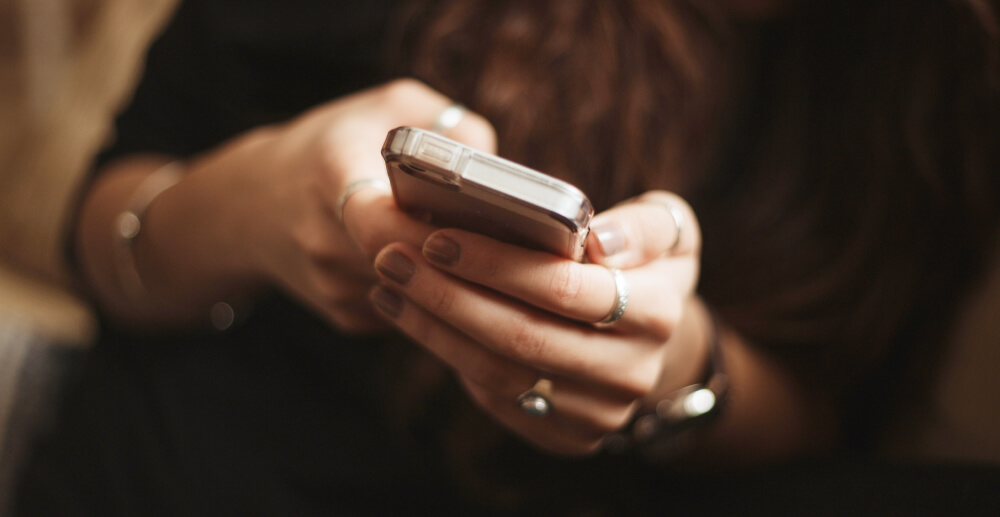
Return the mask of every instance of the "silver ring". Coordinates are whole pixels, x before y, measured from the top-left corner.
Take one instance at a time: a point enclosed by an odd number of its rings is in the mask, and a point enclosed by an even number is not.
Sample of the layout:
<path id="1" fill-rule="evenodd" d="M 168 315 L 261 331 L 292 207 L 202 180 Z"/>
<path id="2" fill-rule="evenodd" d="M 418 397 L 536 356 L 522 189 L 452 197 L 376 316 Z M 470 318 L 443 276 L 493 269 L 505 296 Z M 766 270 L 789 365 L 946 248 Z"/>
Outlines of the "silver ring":
<path id="1" fill-rule="evenodd" d="M 543 417 L 549 414 L 552 408 L 550 400 L 552 389 L 552 381 L 541 376 L 531 388 L 520 395 L 517 399 L 518 407 L 525 413 L 534 417 Z"/>
<path id="2" fill-rule="evenodd" d="M 352 182 L 338 199 L 336 207 L 336 214 L 339 221 L 343 224 L 343 214 L 345 206 L 350 197 L 359 191 L 366 188 L 377 188 L 385 192 L 391 192 L 391 188 L 387 182 L 383 179 L 375 178 L 367 178 Z"/>
<path id="3" fill-rule="evenodd" d="M 652 201 L 656 204 L 665 208 L 672 218 L 675 224 L 676 232 L 674 241 L 668 249 L 668 253 L 673 253 L 679 248 L 681 241 L 682 234 L 684 226 L 684 216 L 682 211 L 675 205 L 667 201 Z"/>
<path id="4" fill-rule="evenodd" d="M 622 271 L 616 268 L 607 268 L 613 277 L 615 285 L 616 291 L 615 303 L 608 315 L 594 324 L 598 326 L 609 326 L 621 319 L 624 315 L 629 302 L 629 294 L 630 292 L 629 285 Z"/>
<path id="5" fill-rule="evenodd" d="M 443 135 L 458 125 L 464 116 L 466 108 L 460 104 L 454 103 L 443 110 L 437 117 L 430 131 Z"/>

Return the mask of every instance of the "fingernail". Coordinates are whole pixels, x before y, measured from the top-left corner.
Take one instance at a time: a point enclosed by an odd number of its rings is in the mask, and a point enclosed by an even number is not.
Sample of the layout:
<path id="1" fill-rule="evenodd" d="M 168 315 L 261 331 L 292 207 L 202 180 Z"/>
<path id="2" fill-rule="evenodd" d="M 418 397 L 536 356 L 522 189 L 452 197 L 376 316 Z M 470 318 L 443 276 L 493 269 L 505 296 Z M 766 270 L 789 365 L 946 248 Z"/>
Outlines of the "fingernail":
<path id="1" fill-rule="evenodd" d="M 402 285 L 407 284 L 415 272 L 415 264 L 407 257 L 395 251 L 389 251 L 380 255 L 375 263 L 375 267 L 377 271 L 392 280 Z"/>
<path id="2" fill-rule="evenodd" d="M 451 266 L 456 264 L 460 256 L 460 247 L 457 242 L 449 238 L 438 235 L 434 235 L 424 243 L 423 254 L 429 260 L 440 265 Z"/>
<path id="3" fill-rule="evenodd" d="M 403 305 L 403 300 L 401 296 L 395 292 L 380 286 L 376 286 L 370 293 L 369 297 L 377 309 L 388 317 L 397 318 L 401 313 Z"/>
<path id="4" fill-rule="evenodd" d="M 624 233 L 620 226 L 616 224 L 607 222 L 599 223 L 591 228 L 596 237 L 604 255 L 609 256 L 615 255 L 625 249 L 626 242 Z"/>

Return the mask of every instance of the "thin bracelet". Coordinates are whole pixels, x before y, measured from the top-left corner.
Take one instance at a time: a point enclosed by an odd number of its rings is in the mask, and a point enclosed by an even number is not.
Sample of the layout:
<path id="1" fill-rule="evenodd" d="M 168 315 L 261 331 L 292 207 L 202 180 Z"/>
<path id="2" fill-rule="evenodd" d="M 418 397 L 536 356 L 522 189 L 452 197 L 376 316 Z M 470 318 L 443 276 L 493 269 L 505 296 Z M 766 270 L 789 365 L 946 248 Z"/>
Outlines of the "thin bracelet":
<path id="1" fill-rule="evenodd" d="M 703 377 L 705 381 L 682 388 L 672 393 L 669 397 L 658 402 L 652 411 L 638 413 L 625 429 L 608 437 L 603 448 L 610 453 L 638 452 L 644 459 L 651 461 L 661 461 L 674 457 L 687 448 L 694 437 L 692 431 L 702 429 L 719 415 L 725 404 L 729 391 L 729 380 L 727 375 L 722 351 L 718 319 L 711 309 L 707 309 L 710 324 L 709 347 L 709 359 Z"/>
<path id="2" fill-rule="evenodd" d="M 157 169 L 143 180 L 136 189 L 128 203 L 128 208 L 114 219 L 113 234 L 117 241 L 118 275 L 121 288 L 130 299 L 138 301 L 145 293 L 145 287 L 136 266 L 134 254 L 135 241 L 142 230 L 144 216 L 149 207 L 158 196 L 181 180 L 184 174 L 184 166 L 179 162 L 171 162 Z"/>

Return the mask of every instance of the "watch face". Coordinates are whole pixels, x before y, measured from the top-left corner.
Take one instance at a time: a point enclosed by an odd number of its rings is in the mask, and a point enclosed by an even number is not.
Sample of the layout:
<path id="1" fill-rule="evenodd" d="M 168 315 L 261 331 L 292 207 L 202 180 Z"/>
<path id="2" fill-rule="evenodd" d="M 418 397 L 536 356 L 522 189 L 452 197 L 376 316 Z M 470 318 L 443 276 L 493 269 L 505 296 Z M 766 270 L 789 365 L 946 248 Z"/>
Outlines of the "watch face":
<path id="1" fill-rule="evenodd" d="M 729 385 L 722 354 L 717 319 L 712 312 L 708 311 L 712 329 L 709 346 L 709 359 L 704 376 L 704 382 L 682 388 L 659 402 L 652 411 L 639 412 L 625 431 L 611 435 L 605 440 L 604 449 L 610 452 L 623 452 L 634 449 L 644 457 L 652 461 L 666 460 L 684 451 L 700 430 L 712 423 L 724 407 L 727 398 Z"/>

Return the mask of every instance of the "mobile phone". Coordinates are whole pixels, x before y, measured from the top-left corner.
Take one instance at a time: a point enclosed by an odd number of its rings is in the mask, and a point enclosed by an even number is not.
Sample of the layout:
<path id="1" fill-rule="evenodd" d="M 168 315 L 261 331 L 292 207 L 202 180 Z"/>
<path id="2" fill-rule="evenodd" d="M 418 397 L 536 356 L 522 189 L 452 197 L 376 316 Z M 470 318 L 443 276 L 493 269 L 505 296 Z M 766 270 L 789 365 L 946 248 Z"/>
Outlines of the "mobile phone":
<path id="1" fill-rule="evenodd" d="M 590 223 L 594 210 L 587 196 L 573 185 L 505 159 L 475 149 L 432 132 L 412 127 L 400 127 L 389 132 L 382 151 L 396 204 L 406 211 L 429 215 L 431 224 L 442 227 L 454 227 L 475 232 L 524 247 L 548 252 L 578 261 L 582 260 Z"/>

